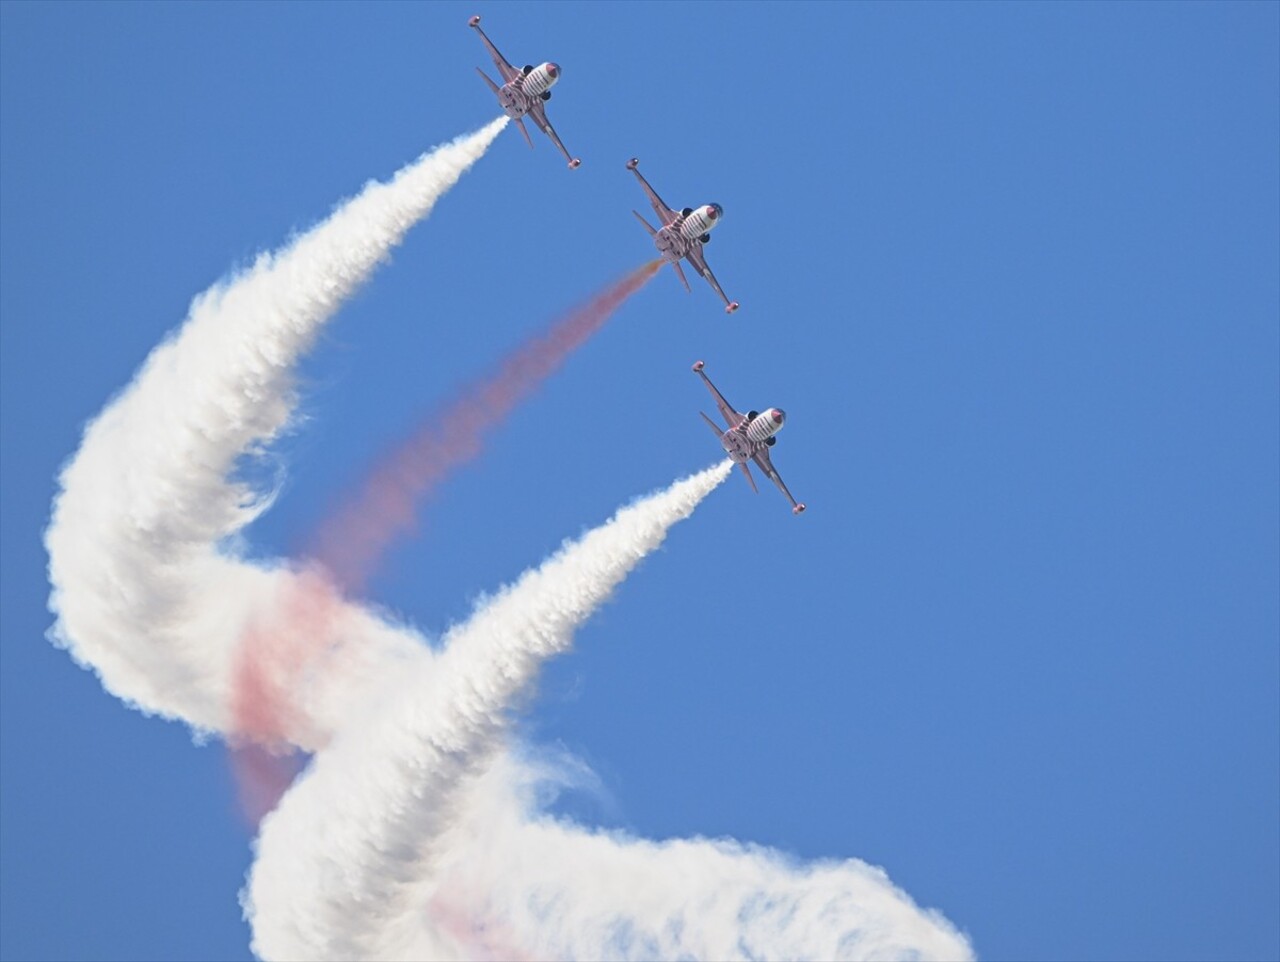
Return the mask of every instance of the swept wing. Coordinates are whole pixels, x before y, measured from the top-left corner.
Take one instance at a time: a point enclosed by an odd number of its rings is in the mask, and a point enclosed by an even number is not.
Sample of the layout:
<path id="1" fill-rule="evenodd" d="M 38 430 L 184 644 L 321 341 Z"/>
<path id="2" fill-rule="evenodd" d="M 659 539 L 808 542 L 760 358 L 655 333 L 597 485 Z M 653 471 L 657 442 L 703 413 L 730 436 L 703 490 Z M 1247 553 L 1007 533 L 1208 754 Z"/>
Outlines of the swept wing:
<path id="1" fill-rule="evenodd" d="M 631 158 L 626 167 L 633 172 L 640 183 L 647 196 L 656 215 L 663 226 L 671 224 L 677 217 L 676 212 L 666 205 L 638 170 L 638 158 Z"/>
<path id="2" fill-rule="evenodd" d="M 767 448 L 761 448 L 752 458 L 767 477 L 771 479 L 792 505 L 793 513 L 798 514 L 805 510 L 805 506 L 795 500 L 771 462 Z"/>
<path id="3" fill-rule="evenodd" d="M 521 75 L 521 71 L 515 68 L 506 60 L 487 36 L 479 25 L 480 16 L 473 16 L 469 21 L 469 25 L 477 31 L 487 49 L 496 68 L 502 77 L 504 84 Z"/>
<path id="4" fill-rule="evenodd" d="M 548 136 L 562 153 L 568 162 L 571 168 L 576 168 L 581 162 L 577 159 L 572 157 L 561 141 L 547 117 L 545 107 L 542 102 L 537 102 L 529 109 L 528 114 L 542 131 Z"/>
<path id="5" fill-rule="evenodd" d="M 701 242 L 695 242 L 686 256 L 691 265 L 703 276 L 725 303 L 727 312 L 732 313 L 739 307 L 738 302 L 729 300 L 722 289 L 706 261 Z"/>
<path id="6" fill-rule="evenodd" d="M 744 415 L 734 409 L 713 384 L 703 370 L 703 362 L 699 361 L 693 366 L 693 370 L 700 376 L 713 396 L 720 412 L 731 430 L 736 427 L 744 420 Z"/>

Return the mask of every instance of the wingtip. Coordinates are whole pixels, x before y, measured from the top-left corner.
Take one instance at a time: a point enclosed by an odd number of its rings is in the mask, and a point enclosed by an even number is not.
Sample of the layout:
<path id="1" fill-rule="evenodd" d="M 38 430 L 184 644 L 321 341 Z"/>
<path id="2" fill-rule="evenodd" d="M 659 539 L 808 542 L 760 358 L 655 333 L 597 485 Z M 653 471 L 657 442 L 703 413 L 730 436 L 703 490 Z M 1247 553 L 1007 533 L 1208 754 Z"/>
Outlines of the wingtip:
<path id="1" fill-rule="evenodd" d="M 740 302 L 734 301 L 727 304 L 725 310 L 726 314 L 731 314 L 737 311 L 740 307 Z"/>
<path id="2" fill-rule="evenodd" d="M 702 360 L 698 360 L 692 365 L 691 370 L 695 373 L 701 372 L 705 366 L 705 362 Z"/>
<path id="3" fill-rule="evenodd" d="M 569 169 L 577 169 L 581 164 L 581 158 L 574 158 L 569 161 L 567 165 Z"/>
<path id="4" fill-rule="evenodd" d="M 626 165 L 627 169 L 631 170 L 635 170 L 638 166 L 639 161 L 637 157 L 633 157 L 629 159 Z"/>
<path id="5" fill-rule="evenodd" d="M 478 26 L 482 18 L 478 15 L 474 15 L 468 19 L 468 26 L 474 28 Z"/>
<path id="6" fill-rule="evenodd" d="M 806 509 L 806 505 L 803 503 L 798 503 L 793 509 L 793 514 L 797 516 L 803 513 Z"/>

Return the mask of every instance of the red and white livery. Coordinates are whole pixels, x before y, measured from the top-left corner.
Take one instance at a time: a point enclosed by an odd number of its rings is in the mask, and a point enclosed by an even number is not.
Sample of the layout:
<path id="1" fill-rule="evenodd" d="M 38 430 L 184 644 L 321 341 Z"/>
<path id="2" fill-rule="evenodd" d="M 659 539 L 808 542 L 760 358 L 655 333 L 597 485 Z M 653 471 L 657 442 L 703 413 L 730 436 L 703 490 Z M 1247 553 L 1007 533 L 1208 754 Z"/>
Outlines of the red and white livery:
<path id="1" fill-rule="evenodd" d="M 531 148 L 533 143 L 522 120 L 527 114 L 552 141 L 566 157 L 570 169 L 576 169 L 581 163 L 579 158 L 571 157 L 548 120 L 544 104 L 551 98 L 550 88 L 559 81 L 562 71 L 558 64 L 547 62 L 535 67 L 527 64 L 522 70 L 514 68 L 501 54 L 479 26 L 481 17 L 477 15 L 470 18 L 468 24 L 479 34 L 503 80 L 501 88 L 481 70 L 477 71 L 496 96 L 506 115 L 515 121 Z"/>
<path id="2" fill-rule="evenodd" d="M 720 412 L 729 427 L 723 431 L 704 412 L 700 414 L 716 435 L 729 458 L 740 466 L 753 490 L 757 489 L 747 462 L 752 460 L 791 502 L 793 513 L 798 515 L 806 510 L 806 505 L 795 500 L 771 462 L 769 450 L 776 442 L 776 434 L 785 425 L 786 414 L 780 408 L 770 408 L 763 412 L 750 411 L 745 415 L 735 410 L 720 393 L 704 372 L 705 362 L 699 360 L 691 367 L 702 379 L 713 396 Z"/>
<path id="3" fill-rule="evenodd" d="M 710 231 L 718 225 L 723 217 L 723 208 L 714 202 L 697 208 L 684 208 L 680 213 L 667 206 L 638 171 L 638 159 L 632 158 L 626 165 L 637 177 L 662 225 L 658 230 L 652 227 L 638 211 L 632 211 L 653 238 L 657 249 L 672 266 L 688 291 L 690 287 L 679 262 L 685 258 L 708 282 L 725 303 L 726 313 L 734 313 L 740 305 L 726 296 L 708 265 L 702 249 L 710 239 Z"/>

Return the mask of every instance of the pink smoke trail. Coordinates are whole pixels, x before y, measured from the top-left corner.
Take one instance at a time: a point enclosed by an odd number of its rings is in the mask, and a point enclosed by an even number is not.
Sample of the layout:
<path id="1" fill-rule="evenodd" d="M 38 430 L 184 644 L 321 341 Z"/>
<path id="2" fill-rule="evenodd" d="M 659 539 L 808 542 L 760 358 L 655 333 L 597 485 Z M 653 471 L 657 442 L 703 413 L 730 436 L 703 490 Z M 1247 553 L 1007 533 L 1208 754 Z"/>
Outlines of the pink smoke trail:
<path id="1" fill-rule="evenodd" d="M 413 526 L 417 507 L 456 468 L 479 454 L 485 436 L 600 328 L 621 305 L 653 277 L 663 262 L 654 261 L 636 270 L 563 318 L 549 332 L 517 349 L 494 375 L 466 389 L 438 420 L 431 419 L 376 468 L 357 496 L 319 529 L 310 556 L 328 571 L 338 586 L 348 593 L 359 591 L 393 540 Z"/>
<path id="2" fill-rule="evenodd" d="M 277 754 L 302 723 L 293 693 L 300 678 L 336 643 L 335 629 L 344 598 L 359 594 L 393 540 L 413 527 L 418 507 L 455 469 L 480 454 L 485 437 L 607 322 L 617 309 L 652 278 L 664 262 L 657 259 L 631 272 L 561 319 L 547 333 L 522 345 L 490 376 L 469 387 L 438 417 L 428 418 L 423 427 L 394 450 L 373 471 L 354 498 L 318 529 L 301 575 L 289 581 L 272 608 L 255 619 L 241 638 L 232 689 L 233 763 L 246 816 L 255 823 L 279 800 L 298 766 Z"/>

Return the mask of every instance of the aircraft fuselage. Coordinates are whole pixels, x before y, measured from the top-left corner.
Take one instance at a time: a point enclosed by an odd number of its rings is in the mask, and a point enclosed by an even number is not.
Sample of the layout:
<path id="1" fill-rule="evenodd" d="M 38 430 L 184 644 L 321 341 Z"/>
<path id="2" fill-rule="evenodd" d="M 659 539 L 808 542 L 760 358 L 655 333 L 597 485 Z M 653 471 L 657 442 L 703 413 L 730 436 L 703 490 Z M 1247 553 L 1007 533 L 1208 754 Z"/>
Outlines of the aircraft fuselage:
<path id="1" fill-rule="evenodd" d="M 560 65 L 548 62 L 535 67 L 526 67 L 524 73 L 511 79 L 498 90 L 498 99 L 501 107 L 510 119 L 519 119 L 527 114 L 538 100 L 547 100 L 550 96 L 549 90 L 559 79 L 561 72 Z"/>
<path id="2" fill-rule="evenodd" d="M 724 213 L 719 204 L 710 204 L 686 210 L 676 215 L 670 223 L 664 225 L 654 235 L 655 246 L 668 261 L 677 262 L 702 246 L 711 230 L 716 226 Z"/>
<path id="3" fill-rule="evenodd" d="M 734 426 L 721 434 L 721 443 L 727 455 L 736 463 L 745 463 L 773 443 L 773 437 L 781 428 L 785 421 L 785 412 L 775 407 L 758 414 L 754 412 L 738 421 Z"/>

